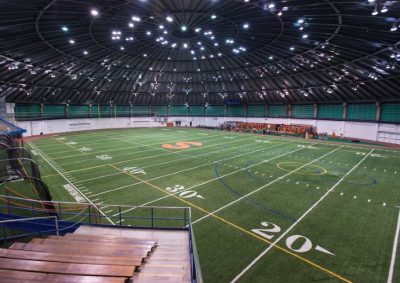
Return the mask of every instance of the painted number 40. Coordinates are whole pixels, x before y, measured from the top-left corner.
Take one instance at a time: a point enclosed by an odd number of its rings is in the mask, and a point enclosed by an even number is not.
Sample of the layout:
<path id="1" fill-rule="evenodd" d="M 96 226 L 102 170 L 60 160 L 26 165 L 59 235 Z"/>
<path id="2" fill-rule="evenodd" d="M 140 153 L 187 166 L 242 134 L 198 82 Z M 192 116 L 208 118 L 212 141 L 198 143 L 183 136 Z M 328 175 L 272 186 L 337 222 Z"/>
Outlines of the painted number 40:
<path id="1" fill-rule="evenodd" d="M 310 251 L 314 248 L 311 240 L 304 236 L 300 235 L 291 235 L 286 240 L 286 246 L 291 250 L 298 253 L 305 253 Z M 277 233 L 281 232 L 281 228 L 277 225 L 273 223 L 267 222 L 261 222 L 261 226 L 264 228 L 254 229 L 251 230 L 252 232 L 269 240 L 273 239 Z M 315 250 L 331 255 L 335 255 L 334 254 L 323 248 L 317 245 L 315 248 Z"/>
<path id="2" fill-rule="evenodd" d="M 167 187 L 166 190 L 167 191 L 171 193 L 178 193 L 179 197 L 184 198 L 192 198 L 196 197 L 198 198 L 205 199 L 195 191 L 189 191 L 191 190 L 184 191 L 182 190 L 185 190 L 185 187 L 181 185 L 176 185 L 172 187 Z"/>

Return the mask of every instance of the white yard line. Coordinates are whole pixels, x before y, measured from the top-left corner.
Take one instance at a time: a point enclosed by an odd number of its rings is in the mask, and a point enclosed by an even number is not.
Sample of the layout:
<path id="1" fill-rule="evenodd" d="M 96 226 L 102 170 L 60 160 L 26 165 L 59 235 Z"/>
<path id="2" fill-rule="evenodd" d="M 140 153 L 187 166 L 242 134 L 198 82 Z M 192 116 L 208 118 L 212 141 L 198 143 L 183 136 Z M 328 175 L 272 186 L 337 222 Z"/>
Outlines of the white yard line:
<path id="1" fill-rule="evenodd" d="M 341 183 L 345 178 L 349 175 L 367 158 L 373 153 L 374 149 L 373 149 L 366 155 L 350 170 L 336 183 L 316 202 L 294 223 L 278 238 L 265 250 L 259 255 L 247 266 L 230 282 L 232 283 L 236 282 L 249 270 L 266 254 L 283 238 L 295 227 L 314 209 Z"/>
<path id="2" fill-rule="evenodd" d="M 299 167 L 292 171 L 288 172 L 288 173 L 277 178 L 249 193 L 237 199 L 218 209 L 192 222 L 192 226 L 193 225 L 203 220 L 216 213 L 221 211 L 226 208 L 229 207 L 247 197 L 254 194 L 259 191 L 287 177 L 309 165 L 333 153 L 342 148 L 343 147 L 339 147 L 323 155 L 318 158 L 311 161 Z M 290 180 L 285 180 L 288 181 Z"/>
<path id="3" fill-rule="evenodd" d="M 206 181 L 188 188 L 184 190 L 182 190 L 176 193 L 172 193 L 154 200 L 147 202 L 137 206 L 136 208 L 132 208 L 121 212 L 123 213 L 128 212 L 135 209 L 139 207 L 145 206 L 159 201 L 164 199 L 181 193 L 187 191 L 191 190 L 194 188 L 196 188 L 212 182 L 220 179 L 237 173 L 246 170 L 245 168 L 242 168 L 226 174 Z M 279 155 L 274 157 L 267 160 L 263 160 L 263 161 L 252 165 L 247 167 L 248 168 L 249 168 L 268 162 L 273 160 L 287 155 L 301 150 L 304 150 L 304 148 L 297 148 L 299 149 Z M 248 153 L 249 154 L 252 152 Z"/>
<path id="4" fill-rule="evenodd" d="M 206 155 L 217 153 L 228 149 L 233 149 L 231 148 L 222 148 L 222 149 L 210 152 L 210 151 L 196 155 L 191 155 L 187 157 L 183 158 L 175 159 L 168 161 L 167 161 L 160 163 L 159 162 L 142 167 L 140 168 L 143 169 L 155 166 L 167 164 L 169 163 L 180 162 L 183 160 L 194 158 L 195 159 L 201 156 Z M 78 183 L 82 183 L 88 181 L 90 181 L 120 174 L 123 174 L 123 172 L 119 172 L 115 173 L 104 175 L 97 177 L 95 177 L 88 179 L 77 181 Z M 241 144 L 237 146 L 232 147 L 234 148 L 238 148 L 244 144 Z M 256 151 L 254 152 L 265 150 L 268 148 L 264 148 Z M 229 143 L 238 142 L 236 141 L 230 141 L 232 142 L 227 142 Z M 226 144 L 228 143 L 219 143 L 221 144 L 217 144 L 217 145 Z M 135 161 L 138 159 L 134 159 L 131 161 Z M 207 145 L 206 147 L 202 147 L 207 149 Z M 248 152 L 244 154 L 249 154 Z M 208 146 L 208 147 L 212 147 L 210 146 Z M 176 153 L 179 154 L 179 152 Z"/>
<path id="5" fill-rule="evenodd" d="M 393 247 L 390 266 L 387 282 L 388 283 L 392 283 L 393 281 L 393 275 L 395 266 L 397 250 L 399 237 L 400 229 L 400 209 L 399 212 L 396 231 L 396 233 L 395 234 Z"/>
<path id="6" fill-rule="evenodd" d="M 185 154 L 186 150 L 184 150 L 180 152 L 174 152 L 170 151 L 166 154 L 164 150 L 162 153 L 158 153 L 153 155 L 149 155 L 145 157 L 142 158 L 130 159 L 127 161 L 132 161 L 151 158 L 152 157 L 156 157 L 162 155 L 177 154 L 181 154 L 181 153 Z M 223 142 L 200 147 L 191 148 L 191 150 L 198 150 L 213 147 L 220 145 L 229 144 L 241 141 L 242 142 L 247 140 L 245 139 L 238 139 L 233 141 L 227 142 Z M 94 156 L 90 159 L 86 159 L 72 162 L 62 163 L 60 163 L 64 166 L 89 161 L 93 161 Z M 163 150 L 161 147 L 160 148 L 156 148 L 138 151 L 132 152 L 128 152 L 130 154 L 141 153 L 149 151 L 159 150 Z M 113 158 L 121 156 L 127 156 L 127 152 L 126 152 L 123 154 L 112 155 Z M 151 145 L 144 145 L 141 147 L 148 147 Z M 129 147 L 124 148 L 124 150 L 130 149 L 129 148 Z M 71 170 L 73 171 L 69 171 L 69 172 L 73 172 L 76 170 Z M 219 139 L 217 141 L 221 140 L 223 139 Z M 100 152 L 103 153 L 105 152 Z M 98 154 L 100 153 L 95 153 Z"/>
<path id="7" fill-rule="evenodd" d="M 89 146 L 93 144 L 98 144 L 97 140 L 98 141 L 106 140 L 110 140 L 110 138 L 109 137 L 99 133 L 93 133 L 92 137 L 90 139 L 81 139 L 77 138 L 74 136 L 67 136 L 69 135 L 62 136 L 67 140 L 72 140 L 78 143 L 84 143 Z M 153 132 L 153 134 L 149 134 L 143 137 L 142 135 L 140 139 L 135 139 L 133 142 L 139 143 L 148 140 L 152 140 L 156 137 L 161 136 L 165 136 L 165 133 L 154 134 Z M 53 147 L 55 144 L 59 149 L 61 144 L 60 144 L 58 140 L 56 143 L 56 141 L 53 143 L 48 145 L 44 145 L 38 148 L 42 149 L 50 147 Z M 48 141 L 57 140 L 57 137 L 53 137 L 52 139 L 48 139 Z M 122 137 L 130 138 L 133 136 L 131 135 L 125 135 Z M 103 137 L 108 137 L 105 139 L 101 138 Z M 110 145 L 108 145 L 104 147 L 110 147 Z M 95 138 L 96 140 L 95 142 L 93 141 Z M 218 135 L 212 135 L 215 136 L 220 136 Z M 52 152 L 51 153 L 55 153 L 56 152 Z M 47 151 L 49 153 L 51 152 Z"/>
<path id="8" fill-rule="evenodd" d="M 248 152 L 244 153 L 231 157 L 226 158 L 211 162 L 205 163 L 202 164 L 197 166 L 177 171 L 164 175 L 152 178 L 147 180 L 139 181 L 139 182 L 123 186 L 96 194 L 96 195 L 93 196 L 97 196 L 123 189 L 129 187 L 130 187 L 147 182 L 153 181 L 158 179 L 167 177 L 196 169 L 216 163 L 227 160 L 232 159 L 245 155 L 251 154 L 259 151 L 266 150 L 266 148 L 256 150 L 252 152 Z M 179 191 L 179 193 L 181 193 L 187 190 L 189 190 L 197 186 L 194 186 L 188 189 Z M 285 143 L 282 144 L 278 144 L 268 148 L 271 148 L 276 147 L 281 145 L 285 145 Z M 240 169 L 242 170 L 237 170 L 237 172 L 244 170 L 245 169 Z M 171 197 L 172 194 L 167 195 Z M 257 163 L 260 164 L 264 162 L 264 161 L 260 163 Z M 257 164 L 253 165 L 253 166 L 257 165 Z M 154 200 L 154 202 L 156 201 L 158 200 Z"/>
<path id="9" fill-rule="evenodd" d="M 77 191 L 94 207 L 98 209 L 98 210 L 111 224 L 115 225 L 115 223 L 101 211 L 101 209 L 96 206 L 88 197 L 77 188 L 76 187 L 73 183 L 58 170 L 49 160 L 44 157 L 42 153 L 35 145 L 31 144 L 31 147 L 33 147 L 43 159 L 44 160 L 61 176 Z"/>
<path id="10" fill-rule="evenodd" d="M 97 150 L 100 148 L 96 146 L 96 150 L 94 151 L 87 152 L 88 155 L 91 154 L 93 155 L 106 153 L 120 151 L 125 151 L 126 155 L 126 150 L 130 149 L 129 150 L 137 148 L 141 148 L 147 146 L 147 147 L 160 145 L 164 143 L 170 143 L 183 142 L 187 140 L 188 139 L 178 139 L 180 140 L 167 141 L 163 142 L 159 142 L 147 145 L 141 144 L 140 143 L 143 141 L 138 141 L 134 143 L 138 144 L 140 145 L 125 147 L 120 147 L 111 149 L 107 150 Z M 219 136 L 214 136 L 207 138 L 200 141 L 198 142 L 202 142 L 217 141 L 224 139 Z M 74 155 L 60 156 L 53 156 L 52 159 L 55 160 L 64 159 L 78 156 L 81 154 L 72 154 Z M 142 152 L 154 150 L 164 150 L 160 147 L 155 147 L 148 150 L 140 150 L 140 149 L 136 152 Z M 79 162 L 75 162 L 65 163 L 63 165 L 76 163 L 88 161 L 93 159 L 86 159 L 84 160 L 80 160 Z M 123 156 L 124 154 L 120 154 L 118 155 L 113 155 L 116 156 Z M 74 146 L 78 147 L 77 148 L 81 145 L 78 144 Z M 52 155 L 56 155 L 53 151 Z M 246 138 L 241 139 L 245 141 Z M 61 154 L 64 152 L 58 152 Z M 134 142 L 129 142 L 129 143 L 133 143 Z M 113 139 L 111 140 L 115 140 L 117 139 Z"/>

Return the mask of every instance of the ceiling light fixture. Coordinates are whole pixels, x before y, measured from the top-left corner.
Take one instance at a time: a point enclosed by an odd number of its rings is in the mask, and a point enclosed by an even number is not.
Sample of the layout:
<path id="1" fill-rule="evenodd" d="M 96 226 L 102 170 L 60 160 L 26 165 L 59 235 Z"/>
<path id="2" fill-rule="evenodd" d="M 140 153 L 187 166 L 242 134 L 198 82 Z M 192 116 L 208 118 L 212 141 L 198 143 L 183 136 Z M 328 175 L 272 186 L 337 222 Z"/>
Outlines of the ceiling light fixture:
<path id="1" fill-rule="evenodd" d="M 372 13 L 373 16 L 377 15 L 379 13 L 377 8 L 377 4 L 376 4 L 374 9 Z"/>
<path id="2" fill-rule="evenodd" d="M 93 8 L 90 12 L 92 16 L 98 16 L 99 14 L 98 10 L 94 9 Z"/>

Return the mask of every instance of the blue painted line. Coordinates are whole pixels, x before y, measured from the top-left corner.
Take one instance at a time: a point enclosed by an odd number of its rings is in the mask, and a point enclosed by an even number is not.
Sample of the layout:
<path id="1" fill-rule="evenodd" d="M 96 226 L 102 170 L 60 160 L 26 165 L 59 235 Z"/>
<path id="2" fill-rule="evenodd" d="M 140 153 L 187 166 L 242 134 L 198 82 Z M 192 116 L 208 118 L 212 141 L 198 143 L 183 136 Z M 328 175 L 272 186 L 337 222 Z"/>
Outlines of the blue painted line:
<path id="1" fill-rule="evenodd" d="M 266 206 L 248 197 L 245 197 L 244 200 L 245 201 L 257 207 L 258 208 L 276 216 L 280 217 L 291 222 L 295 222 L 297 219 L 291 216 L 286 215 L 283 213 Z M 215 174 L 220 182 L 229 190 L 233 193 L 239 197 L 244 197 L 244 195 L 235 189 L 226 182 L 221 176 L 220 171 L 219 173 L 220 163 L 215 164 Z"/>

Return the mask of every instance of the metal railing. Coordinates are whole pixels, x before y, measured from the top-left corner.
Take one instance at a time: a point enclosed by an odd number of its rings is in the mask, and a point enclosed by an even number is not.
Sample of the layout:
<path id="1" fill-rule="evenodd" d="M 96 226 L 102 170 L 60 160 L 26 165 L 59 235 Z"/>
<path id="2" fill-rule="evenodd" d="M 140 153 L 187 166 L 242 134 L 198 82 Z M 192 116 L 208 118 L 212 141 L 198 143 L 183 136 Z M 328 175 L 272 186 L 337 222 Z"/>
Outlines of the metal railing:
<path id="1" fill-rule="evenodd" d="M 193 229 L 191 223 L 191 207 L 169 207 L 147 206 L 109 205 L 102 204 L 65 202 L 59 202 L 55 201 L 51 202 L 53 209 L 48 209 L 50 203 L 48 202 L 9 196 L 0 195 L 0 213 L 22 216 L 31 216 L 23 219 L 45 219 L 52 218 L 56 220 L 56 226 L 57 234 L 62 233 L 73 226 L 75 229 L 82 224 L 108 226 L 106 225 L 118 226 L 128 228 L 165 229 L 186 230 L 189 234 L 189 243 L 191 274 L 191 281 L 194 283 L 201 283 L 203 282 Z M 9 220 L 14 222 L 22 220 L 21 219 Z"/>
<path id="2" fill-rule="evenodd" d="M 0 195 L 0 212 L 10 214 L 30 217 L 39 216 L 57 215 L 59 220 L 64 221 L 76 222 L 77 217 L 81 219 L 80 223 L 85 224 L 94 224 L 124 226 L 131 226 L 139 228 L 166 229 L 177 229 L 186 230 L 186 226 L 191 222 L 189 208 L 185 207 L 140 206 L 118 205 L 112 205 L 88 203 L 61 202 L 55 201 L 49 202 L 4 195 Z"/>
<path id="3" fill-rule="evenodd" d="M 189 235 L 189 245 L 190 259 L 191 275 L 191 279 L 192 283 L 203 283 L 203 279 L 201 269 L 200 262 L 198 256 L 196 243 L 194 234 L 191 221 L 190 221 L 188 225 L 187 224 Z M 189 207 L 189 211 L 190 215 L 189 217 L 191 220 L 191 210 Z"/>
<path id="4" fill-rule="evenodd" d="M 43 236 L 41 235 L 46 234 L 54 234 L 54 231 L 58 237 L 59 235 L 59 229 L 58 220 L 57 216 L 45 216 L 43 217 L 36 217 L 24 218 L 5 220 L 0 221 L 1 229 L 3 235 L 0 239 L 3 243 L 3 247 L 7 247 L 9 240 L 14 240 L 37 235 Z M 11 229 L 14 230 L 16 229 L 13 227 L 6 227 L 10 225 L 7 225 L 13 223 L 17 223 L 20 222 L 33 222 L 30 224 L 35 224 L 39 231 L 31 233 L 27 233 L 15 236 L 16 235 L 7 236 L 7 230 Z M 46 230 L 41 230 L 42 225 L 36 221 L 41 220 L 47 220 L 49 219 L 54 219 L 54 229 Z"/>

